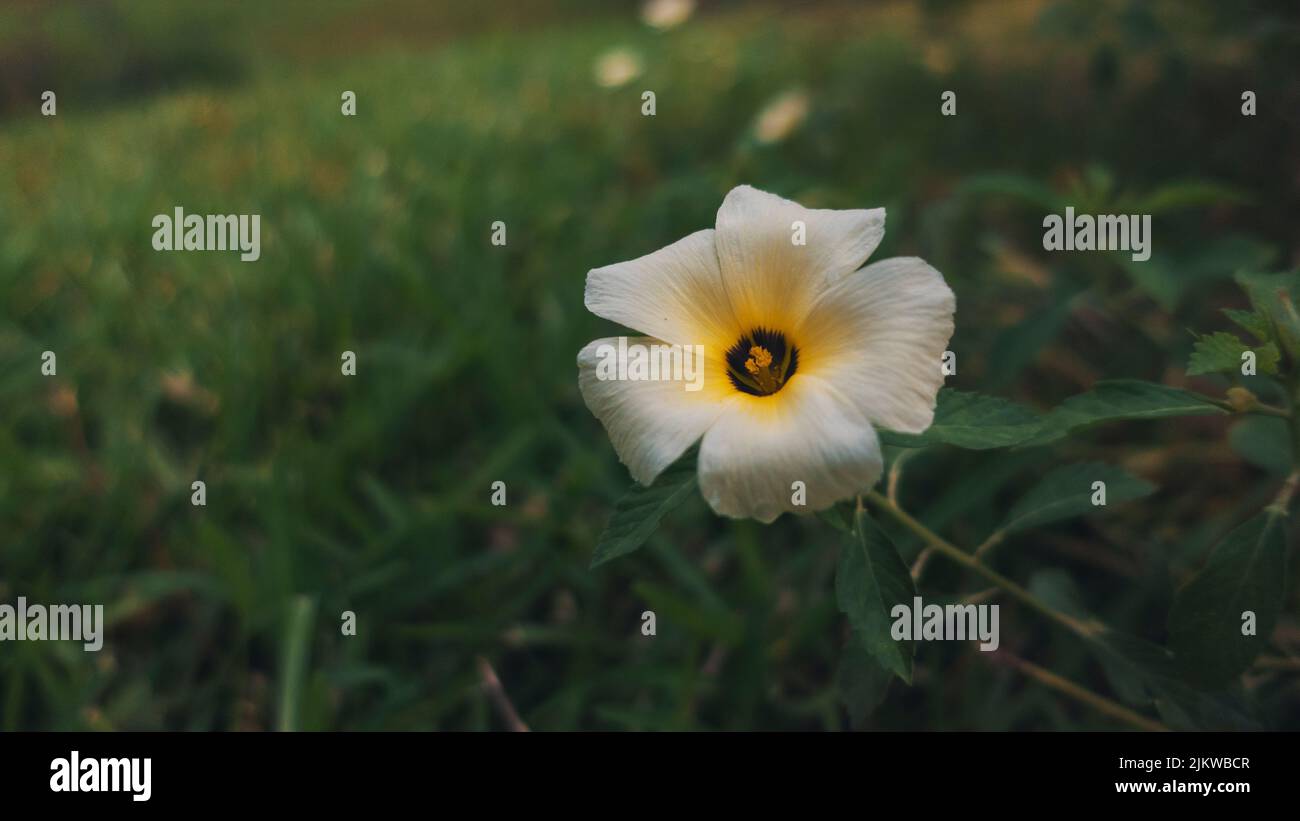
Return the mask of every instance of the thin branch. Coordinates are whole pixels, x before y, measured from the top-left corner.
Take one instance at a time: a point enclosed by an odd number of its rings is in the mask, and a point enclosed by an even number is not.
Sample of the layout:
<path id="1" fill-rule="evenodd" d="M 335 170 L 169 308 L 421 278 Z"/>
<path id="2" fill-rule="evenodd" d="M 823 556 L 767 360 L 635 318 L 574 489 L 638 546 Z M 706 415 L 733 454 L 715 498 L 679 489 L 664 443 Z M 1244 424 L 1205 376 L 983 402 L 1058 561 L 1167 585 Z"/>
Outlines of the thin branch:
<path id="1" fill-rule="evenodd" d="M 1300 470 L 1293 470 L 1287 477 L 1277 495 L 1268 507 L 1269 511 L 1285 516 L 1289 515 L 1289 508 L 1291 500 L 1295 493 L 1300 482 Z"/>
<path id="2" fill-rule="evenodd" d="M 1254 666 L 1261 670 L 1289 670 L 1300 671 L 1300 658 L 1288 657 L 1260 656 L 1254 662 Z"/>
<path id="3" fill-rule="evenodd" d="M 928 544 L 929 548 L 981 575 L 1000 589 L 1026 605 L 1085 639 L 1092 639 L 1108 630 L 1107 626 L 1095 620 L 1085 621 L 1055 609 L 1026 589 L 989 568 L 976 558 L 943 539 L 878 492 L 870 491 L 859 498 L 859 506 L 864 500 L 877 509 L 889 515 Z M 1111 716 L 1141 729 L 1164 731 L 1167 727 L 1037 665 L 1004 652 L 1000 653 L 1022 672 L 1039 682 Z M 981 597 L 988 595 L 990 591 L 983 591 L 974 595 Z"/>
<path id="4" fill-rule="evenodd" d="M 914 583 L 919 581 L 922 574 L 930 558 L 934 553 L 934 549 L 927 545 L 919 553 L 911 569 L 911 573 Z"/>
<path id="5" fill-rule="evenodd" d="M 1161 723 L 1145 717 L 1118 703 L 1072 682 L 1047 669 L 1005 651 L 1000 651 L 993 655 L 993 660 L 1006 663 L 1037 682 L 1109 716 L 1142 730 L 1162 732 L 1168 731 L 1168 727 Z"/>
<path id="6" fill-rule="evenodd" d="M 967 595 L 960 600 L 960 604 L 978 604 L 996 597 L 1000 592 L 998 588 L 994 587 L 974 592 Z"/>
<path id="7" fill-rule="evenodd" d="M 1055 609 L 1026 589 L 988 567 L 972 555 L 946 541 L 876 491 L 869 491 L 859 499 L 864 499 L 918 536 L 937 552 L 975 572 L 1005 591 L 1024 604 L 1083 638 L 1092 638 L 1105 631 L 1105 626 L 1098 622 L 1082 620 Z"/>
<path id="8" fill-rule="evenodd" d="M 1001 543 L 1005 537 L 1005 531 L 1000 529 L 995 531 L 982 543 L 974 550 L 972 555 L 978 559 L 983 557 L 994 547 Z"/>
<path id="9" fill-rule="evenodd" d="M 510 730 L 516 732 L 529 732 L 529 726 L 520 718 L 490 663 L 483 656 L 477 656 L 477 665 L 483 689 Z"/>
<path id="10" fill-rule="evenodd" d="M 891 465 L 887 481 L 887 495 L 890 501 L 897 505 L 898 502 L 897 492 L 901 477 L 903 465 L 915 451 L 907 450 L 902 452 L 896 457 Z"/>

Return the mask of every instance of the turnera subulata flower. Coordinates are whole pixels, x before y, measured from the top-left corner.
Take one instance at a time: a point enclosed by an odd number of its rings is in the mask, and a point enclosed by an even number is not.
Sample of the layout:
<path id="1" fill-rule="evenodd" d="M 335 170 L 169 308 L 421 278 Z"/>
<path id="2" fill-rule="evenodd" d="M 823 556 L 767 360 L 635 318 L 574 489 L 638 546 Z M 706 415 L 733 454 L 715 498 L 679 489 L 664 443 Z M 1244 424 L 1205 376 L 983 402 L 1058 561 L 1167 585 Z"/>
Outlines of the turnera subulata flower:
<path id="1" fill-rule="evenodd" d="M 631 340 L 632 349 L 701 352 L 702 380 L 680 380 L 680 368 L 659 368 L 659 378 L 647 378 L 648 368 L 604 368 L 606 352 L 629 349 L 626 341 L 598 338 L 578 353 L 579 384 L 585 402 L 607 430 L 615 450 L 636 481 L 647 485 L 699 440 L 698 477 L 702 494 L 717 514 L 770 522 L 783 512 L 818 511 L 875 485 L 883 468 L 876 427 L 917 434 L 931 425 L 938 390 L 944 381 L 940 362 L 953 331 L 954 295 L 939 272 L 919 258 L 893 258 L 863 266 L 884 235 L 885 210 L 815 210 L 745 185 L 725 196 L 713 229 L 701 230 L 646 256 L 589 271 L 584 302 L 592 313 L 648 335 Z"/>

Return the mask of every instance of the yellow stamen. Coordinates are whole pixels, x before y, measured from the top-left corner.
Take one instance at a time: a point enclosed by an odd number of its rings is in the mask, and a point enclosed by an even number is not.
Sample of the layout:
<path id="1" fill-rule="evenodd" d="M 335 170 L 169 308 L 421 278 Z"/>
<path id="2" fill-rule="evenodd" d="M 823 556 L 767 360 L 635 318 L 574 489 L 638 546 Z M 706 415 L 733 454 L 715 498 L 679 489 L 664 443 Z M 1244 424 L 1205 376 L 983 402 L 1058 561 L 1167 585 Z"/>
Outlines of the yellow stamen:
<path id="1" fill-rule="evenodd" d="M 766 394 L 770 394 L 776 391 L 781 385 L 781 376 L 773 373 L 771 369 L 773 358 L 770 352 L 764 347 L 757 345 L 752 345 L 749 351 L 750 356 L 745 363 L 746 370 L 754 376 L 761 390 Z"/>

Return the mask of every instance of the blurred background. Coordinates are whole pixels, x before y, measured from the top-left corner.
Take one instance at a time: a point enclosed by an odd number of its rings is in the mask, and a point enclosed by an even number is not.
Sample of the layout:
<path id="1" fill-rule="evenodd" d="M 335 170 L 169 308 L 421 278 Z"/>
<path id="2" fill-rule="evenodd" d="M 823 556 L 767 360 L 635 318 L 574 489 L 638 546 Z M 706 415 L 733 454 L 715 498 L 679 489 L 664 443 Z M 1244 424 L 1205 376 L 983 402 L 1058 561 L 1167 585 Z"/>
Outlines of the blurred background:
<path id="1" fill-rule="evenodd" d="M 1300 9 L 1292 2 L 706 2 L 320 0 L 17 2 L 0 9 L 0 603 L 104 603 L 109 624 L 101 653 L 54 641 L 0 643 L 0 729 L 479 729 L 507 727 L 484 687 L 480 659 L 491 666 L 523 721 L 535 729 L 1107 729 L 1119 726 L 960 642 L 920 644 L 914 687 L 895 682 L 871 711 L 837 686 L 847 629 L 831 590 L 839 537 L 817 518 L 784 517 L 770 527 L 715 518 L 697 496 L 673 513 L 643 552 L 589 571 L 592 548 L 629 478 L 576 390 L 576 351 L 614 328 L 582 307 L 587 270 L 640 255 L 711 224 L 725 191 L 744 182 L 822 208 L 888 207 L 888 232 L 876 257 L 919 254 L 942 270 L 958 294 L 955 387 L 1005 396 L 1043 410 L 1105 378 L 1138 377 L 1221 395 L 1224 384 L 1183 374 L 1195 332 L 1228 328 L 1220 308 L 1245 306 L 1230 276 L 1300 265 Z M 1042 449 L 975 453 L 935 447 L 910 459 L 900 488 L 903 504 L 958 545 L 973 548 L 1045 469 L 1068 459 L 1115 462 L 1159 486 L 1155 495 L 1095 517 L 1012 538 L 996 557 L 999 571 L 1048 595 L 1080 602 L 1123 629 L 1161 643 L 1171 596 L 1220 536 L 1271 498 L 1288 452 L 1280 425 L 1205 417 L 1115 425 Z M 1293 594 L 1265 661 L 1244 676 L 1238 694 L 1262 727 L 1300 729 L 1300 630 Z M 1041 218 L 1069 204 L 1084 213 L 1152 213 L 1153 255 L 1044 253 Z M 153 251 L 151 219 L 180 205 L 189 213 L 260 213 L 262 257 Z M 1115 687 L 1079 643 L 1004 601 L 1001 647 L 1115 698 Z M 938 598 L 971 592 L 977 582 L 935 562 L 921 591 Z M 957 116 L 939 116 L 943 91 L 957 92 Z M 57 92 L 57 117 L 39 115 L 44 90 Z M 642 611 L 657 612 L 658 636 L 641 636 Z M 57 352 L 57 377 L 41 376 L 42 351 Z M 357 376 L 340 375 L 342 351 L 357 352 Z M 491 483 L 505 481 L 509 505 L 491 506 Z M 495 220 L 508 224 L 508 246 L 489 244 Z M 207 506 L 190 505 L 193 480 L 207 483 Z M 356 92 L 357 117 L 340 115 L 343 91 Z M 657 116 L 641 116 L 642 91 L 656 92 Z M 356 613 L 357 636 L 341 636 L 342 611 Z M 1257 94 L 1258 115 L 1242 116 L 1242 91 Z"/>

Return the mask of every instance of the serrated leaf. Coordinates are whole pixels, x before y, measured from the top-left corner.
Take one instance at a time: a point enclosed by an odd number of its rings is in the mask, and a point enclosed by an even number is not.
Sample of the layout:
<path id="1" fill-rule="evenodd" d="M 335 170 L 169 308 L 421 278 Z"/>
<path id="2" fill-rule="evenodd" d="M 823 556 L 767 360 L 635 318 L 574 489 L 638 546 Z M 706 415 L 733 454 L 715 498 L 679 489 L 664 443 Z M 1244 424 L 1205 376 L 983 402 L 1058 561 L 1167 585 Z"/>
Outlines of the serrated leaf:
<path id="1" fill-rule="evenodd" d="M 1253 310 L 1262 317 L 1266 318 L 1277 305 L 1280 291 L 1294 295 L 1300 286 L 1300 273 L 1294 272 L 1272 273 L 1260 273 L 1254 270 L 1245 270 L 1236 272 L 1234 279 L 1250 298 Z"/>
<path id="2" fill-rule="evenodd" d="M 1286 351 L 1292 360 L 1300 359 L 1300 317 L 1292 300 L 1300 290 L 1300 282 L 1295 274 L 1259 274 L 1242 272 L 1234 278 L 1247 294 L 1254 310 L 1266 323 L 1268 340 L 1274 342 L 1281 351 Z"/>
<path id="3" fill-rule="evenodd" d="M 665 469 L 650 487 L 636 485 L 617 502 L 613 513 L 595 548 L 590 567 L 594 568 L 617 557 L 631 553 L 643 546 L 657 528 L 664 516 L 693 493 L 697 484 L 696 464 L 698 448 L 692 447 L 672 465 Z"/>
<path id="4" fill-rule="evenodd" d="M 1055 441 L 1082 428 L 1109 421 L 1154 419 L 1180 416 L 1225 414 L 1229 412 L 1208 398 L 1192 392 L 1140 380 L 1113 380 L 1098 382 L 1091 391 L 1072 397 L 1044 417 L 1041 432 L 1025 444 L 1038 445 Z"/>
<path id="5" fill-rule="evenodd" d="M 1079 463 L 1054 469 L 1041 478 L 1033 489 L 1015 504 L 999 528 L 999 533 L 1008 534 L 1103 510 L 1102 506 L 1093 504 L 1094 482 L 1104 482 L 1106 506 L 1141 498 L 1154 492 L 1155 486 L 1115 466 L 1099 463 Z"/>
<path id="6" fill-rule="evenodd" d="M 1211 554 L 1204 568 L 1177 591 L 1169 616 L 1170 646 L 1180 667 L 1201 681 L 1219 683 L 1232 679 L 1245 670 L 1269 641 L 1285 597 L 1286 561 L 1285 513 L 1270 507 L 1230 532 Z M 1243 635 L 1243 616 L 1248 610 L 1255 615 L 1254 634 Z"/>
<path id="7" fill-rule="evenodd" d="M 883 665 L 907 682 L 911 681 L 914 647 L 911 641 L 895 640 L 891 634 L 893 608 L 900 603 L 912 607 L 915 590 L 910 572 L 886 534 L 865 511 L 858 511 L 855 517 L 855 533 L 848 538 L 842 551 L 835 581 L 836 596 L 839 609 L 846 614 L 855 634 L 859 637 L 864 648 Z"/>
<path id="8" fill-rule="evenodd" d="M 1187 375 L 1198 375 L 1212 373 L 1242 373 L 1245 352 L 1252 352 L 1255 357 L 1255 368 L 1257 373 L 1275 375 L 1280 356 L 1277 346 L 1270 342 L 1249 346 L 1234 334 L 1226 332 L 1217 332 L 1197 338 L 1187 369 Z"/>
<path id="9" fill-rule="evenodd" d="M 1268 323 L 1261 315 L 1254 311 L 1234 309 L 1222 309 L 1225 316 L 1244 330 L 1248 332 L 1259 341 L 1268 342 Z"/>
<path id="10" fill-rule="evenodd" d="M 881 444 L 903 447 L 917 448 L 935 444 L 947 444 L 969 449 L 989 449 L 1019 444 L 1030 439 L 1038 432 L 1041 418 L 1031 410 L 1005 399 L 950 389 L 940 390 L 932 425 L 921 434 L 905 434 L 889 431 L 880 431 Z"/>
<path id="11" fill-rule="evenodd" d="M 855 729 L 862 726 L 870 715 L 884 699 L 894 675 L 867 652 L 861 638 L 854 635 L 844 649 L 837 674 L 837 684 L 840 696 L 848 711 L 851 724 Z"/>

